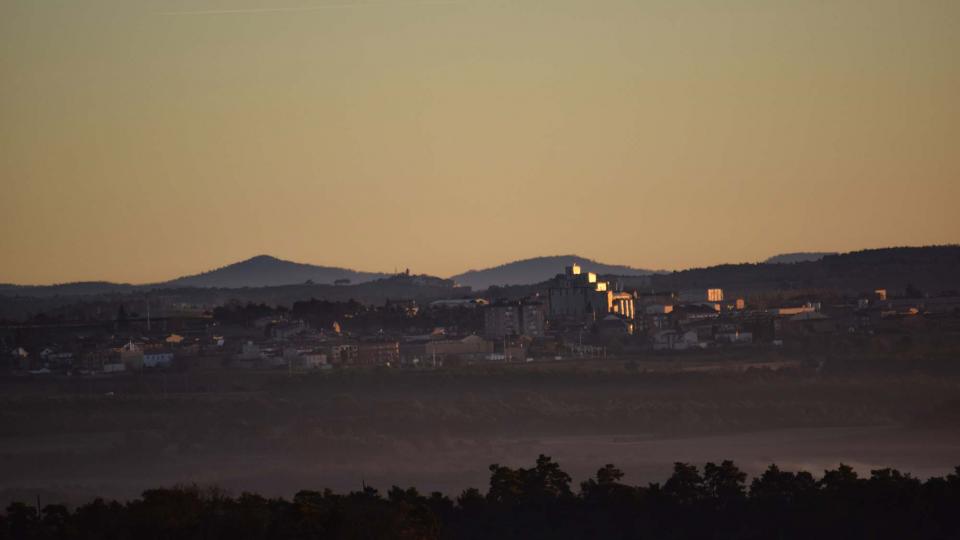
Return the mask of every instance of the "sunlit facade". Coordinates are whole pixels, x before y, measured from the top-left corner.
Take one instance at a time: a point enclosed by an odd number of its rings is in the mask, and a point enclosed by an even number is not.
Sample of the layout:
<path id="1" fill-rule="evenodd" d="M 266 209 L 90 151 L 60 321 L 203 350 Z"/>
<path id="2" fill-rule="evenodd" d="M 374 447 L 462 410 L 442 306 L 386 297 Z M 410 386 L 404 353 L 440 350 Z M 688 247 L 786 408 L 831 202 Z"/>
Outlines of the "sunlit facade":
<path id="1" fill-rule="evenodd" d="M 625 292 L 616 292 L 612 290 L 609 282 L 599 280 L 594 272 L 583 273 L 579 265 L 573 264 L 565 268 L 565 273 L 557 276 L 553 285 L 549 290 L 550 319 L 574 322 L 594 321 L 608 314 L 616 314 L 632 320 L 635 316 L 635 308 L 633 295 Z"/>

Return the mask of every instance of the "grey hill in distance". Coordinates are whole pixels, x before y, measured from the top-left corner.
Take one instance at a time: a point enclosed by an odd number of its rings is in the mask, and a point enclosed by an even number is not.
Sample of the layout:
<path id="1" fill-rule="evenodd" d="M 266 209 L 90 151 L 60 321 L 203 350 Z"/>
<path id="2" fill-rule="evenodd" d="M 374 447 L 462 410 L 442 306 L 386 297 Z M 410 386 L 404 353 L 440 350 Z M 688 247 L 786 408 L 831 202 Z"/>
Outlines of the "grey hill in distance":
<path id="1" fill-rule="evenodd" d="M 553 277 L 572 262 L 578 263 L 586 270 L 600 275 L 632 277 L 667 273 L 667 271 L 637 268 L 625 265 L 608 264 L 574 254 L 543 256 L 520 260 L 485 269 L 468 271 L 450 277 L 457 283 L 478 290 L 486 289 L 492 286 L 511 285 L 526 285 L 542 282 Z M 798 252 L 777 255 L 764 260 L 763 264 L 790 264 L 802 262 L 816 262 L 828 255 L 835 255 L 835 252 Z"/>
<path id="2" fill-rule="evenodd" d="M 47 293 L 70 294 L 98 294 L 124 291 L 139 288 L 165 289 L 186 288 L 222 288 L 273 287 L 303 284 L 309 282 L 319 285 L 332 285 L 339 281 L 353 285 L 370 282 L 391 277 L 392 273 L 358 271 L 346 268 L 293 262 L 266 255 L 259 255 L 248 259 L 212 270 L 157 283 L 139 285 L 104 282 L 82 282 L 40 286 L 0 285 L 0 293 L 34 293 L 42 289 Z M 513 262 L 482 270 L 471 270 L 448 278 L 460 286 L 468 286 L 475 290 L 485 289 L 493 285 L 526 285 L 541 282 L 551 278 L 562 271 L 563 267 L 575 262 L 592 272 L 607 275 L 634 276 L 649 275 L 651 271 L 619 265 L 609 265 L 576 255 L 564 255 L 537 257 Z"/>
<path id="3" fill-rule="evenodd" d="M 829 255 L 837 255 L 837 252 L 796 252 L 777 255 L 769 258 L 762 262 L 766 264 L 789 264 L 803 262 L 815 262 L 820 260 Z"/>
<path id="4" fill-rule="evenodd" d="M 292 262 L 265 255 L 261 255 L 210 271 L 165 282 L 159 285 L 167 288 L 194 287 L 236 288 L 245 287 L 263 287 L 302 284 L 309 280 L 317 284 L 332 284 L 338 280 L 348 280 L 352 285 L 391 277 L 391 273 L 366 272 L 349 269 Z M 475 290 L 485 289 L 493 285 L 527 285 L 541 282 L 551 278 L 572 262 L 577 262 L 590 271 L 605 275 L 634 276 L 649 275 L 652 271 L 627 266 L 606 264 L 573 254 L 537 257 L 512 262 L 486 269 L 472 270 L 448 277 L 459 285 L 468 286 Z"/>
<path id="5" fill-rule="evenodd" d="M 932 281 L 943 284 L 942 272 L 953 273 L 958 246 L 929 246 L 910 248 L 887 248 L 840 254 L 821 252 L 789 253 L 775 256 L 758 263 L 727 264 L 668 272 L 608 264 L 573 254 L 534 257 L 479 270 L 471 270 L 449 277 L 445 282 L 481 291 L 493 286 L 518 286 L 542 283 L 552 278 L 574 261 L 586 270 L 604 276 L 651 276 L 656 286 L 671 286 L 676 278 L 699 286 L 701 281 L 730 286 L 743 277 L 764 281 L 819 281 L 844 269 L 860 274 L 880 272 L 878 265 L 891 268 L 880 273 L 902 274 L 904 265 L 929 267 L 938 278 Z M 358 271 L 346 268 L 293 262 L 266 255 L 260 255 L 209 271 L 152 284 L 122 284 L 98 281 L 45 285 L 24 285 L 0 284 L 0 296 L 42 296 L 110 294 L 149 289 L 227 289 L 279 287 L 308 284 L 330 286 L 337 284 L 350 285 L 370 284 L 393 277 L 392 273 Z M 435 284 L 445 280 L 423 275 Z"/>
<path id="6" fill-rule="evenodd" d="M 331 284 L 338 280 L 349 280 L 352 285 L 390 277 L 393 273 L 360 271 L 347 268 L 293 262 L 266 255 L 259 255 L 249 259 L 206 272 L 178 278 L 155 285 L 168 288 L 191 287 L 237 288 L 246 287 L 264 287 L 302 284 L 309 280 L 317 284 Z M 601 275 L 620 276 L 640 276 L 662 273 L 666 271 L 637 268 L 626 265 L 609 264 L 575 254 L 541 256 L 519 260 L 484 269 L 473 269 L 448 277 L 459 285 L 468 286 L 475 290 L 480 290 L 497 285 L 528 285 L 542 282 L 553 277 L 574 261 L 585 269 Z M 783 254 L 768 258 L 763 262 L 767 264 L 786 264 L 817 261 L 834 252 L 800 252 Z"/>
<path id="7" fill-rule="evenodd" d="M 655 271 L 635 268 L 629 266 L 607 264 L 573 254 L 566 255 L 544 256 L 515 261 L 494 267 L 480 270 L 472 270 L 450 277 L 457 283 L 478 290 L 485 289 L 495 285 L 524 285 L 538 283 L 553 277 L 573 262 L 581 265 L 585 270 L 604 275 L 631 276 L 641 276 L 655 273 Z"/>
<path id="8" fill-rule="evenodd" d="M 331 284 L 338 280 L 346 279 L 353 283 L 360 283 L 385 278 L 391 275 L 386 273 L 364 272 L 345 268 L 324 266 L 293 262 L 266 255 L 259 255 L 249 259 L 199 274 L 177 278 L 159 285 L 170 288 L 189 287 L 237 288 L 248 287 L 267 287 L 300 284 L 310 281 L 319 284 Z"/>

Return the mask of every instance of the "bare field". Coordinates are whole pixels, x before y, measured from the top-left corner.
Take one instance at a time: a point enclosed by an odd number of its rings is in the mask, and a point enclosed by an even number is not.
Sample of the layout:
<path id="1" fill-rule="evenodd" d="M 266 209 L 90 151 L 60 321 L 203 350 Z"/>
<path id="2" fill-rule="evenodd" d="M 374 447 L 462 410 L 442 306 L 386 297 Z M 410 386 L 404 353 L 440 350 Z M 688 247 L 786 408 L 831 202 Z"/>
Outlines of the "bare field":
<path id="1" fill-rule="evenodd" d="M 960 377 L 915 372 L 826 375 L 800 369 L 788 362 L 686 361 L 681 363 L 658 360 L 625 369 L 623 361 L 534 364 L 426 372 L 373 371 L 291 376 L 281 373 L 156 374 L 112 379 L 0 380 L 0 502 L 40 494 L 46 500 L 81 501 L 96 495 L 130 498 L 146 488 L 181 483 L 217 484 L 233 492 L 248 490 L 287 496 L 302 488 L 354 489 L 362 485 L 415 484 L 422 489 L 456 493 L 468 486 L 485 486 L 488 464 L 529 465 L 541 452 L 552 456 L 580 480 L 607 462 L 619 465 L 633 483 L 663 480 L 674 461 L 706 462 L 732 458 L 750 474 L 772 463 L 816 472 L 845 461 L 861 470 L 890 466 L 922 476 L 944 473 L 960 463 Z"/>

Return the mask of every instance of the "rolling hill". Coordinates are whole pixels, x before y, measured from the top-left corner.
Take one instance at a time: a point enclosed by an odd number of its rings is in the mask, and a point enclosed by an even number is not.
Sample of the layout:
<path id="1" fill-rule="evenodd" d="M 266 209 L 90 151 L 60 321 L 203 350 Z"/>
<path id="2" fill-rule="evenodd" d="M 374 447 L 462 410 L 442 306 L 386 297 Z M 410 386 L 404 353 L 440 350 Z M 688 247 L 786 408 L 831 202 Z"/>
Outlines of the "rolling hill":
<path id="1" fill-rule="evenodd" d="M 348 279 L 353 284 L 366 282 L 387 277 L 390 274 L 357 271 L 345 268 L 321 266 L 288 261 L 265 255 L 261 255 L 214 270 L 153 285 L 155 287 L 169 288 L 192 287 L 238 288 L 245 287 L 264 287 L 302 284 L 308 281 L 318 284 L 331 284 L 338 279 Z"/>
<path id="2" fill-rule="evenodd" d="M 747 294 L 768 291 L 796 289 L 829 289 L 852 293 L 871 291 L 878 288 L 902 291 L 910 287 L 932 294 L 960 290 L 960 245 L 944 245 L 943 246 L 899 247 L 864 250 L 838 254 L 828 254 L 817 260 L 796 262 L 791 264 L 730 264 L 684 270 L 651 276 L 651 289 L 682 291 L 680 290 L 717 287 L 739 294 Z"/>
<path id="3" fill-rule="evenodd" d="M 728 264 L 670 272 L 658 272 L 626 266 L 605 264 L 574 255 L 546 256 L 517 261 L 482 270 L 471 270 L 449 278 L 460 285 L 470 287 L 476 293 L 493 286 L 513 286 L 517 295 L 552 278 L 574 261 L 585 270 L 608 276 L 650 276 L 643 288 L 675 291 L 707 287 L 719 287 L 744 294 L 763 291 L 806 288 L 825 288 L 849 291 L 871 290 L 875 288 L 905 289 L 908 285 L 930 293 L 960 289 L 960 245 L 874 249 L 840 254 L 809 254 L 794 259 L 792 254 L 771 258 L 772 263 Z M 132 294 L 148 290 L 223 289 L 219 294 L 224 295 L 228 289 L 308 286 L 316 288 L 302 294 L 321 295 L 360 294 L 351 287 L 332 287 L 335 280 L 348 278 L 353 286 L 370 284 L 372 289 L 363 293 L 379 299 L 375 290 L 392 290 L 391 275 L 291 262 L 268 256 L 258 256 L 218 269 L 159 283 L 138 285 L 103 282 L 80 282 L 42 286 L 0 284 L 0 296 L 8 303 L 19 297 L 28 303 L 30 298 L 60 298 L 60 302 L 70 302 L 69 298 Z M 407 293 L 398 290 L 391 293 L 406 298 Z M 264 299 L 273 293 L 264 292 Z"/>
<path id="4" fill-rule="evenodd" d="M 538 257 L 516 261 L 490 268 L 479 270 L 472 270 L 450 277 L 459 284 L 469 286 L 476 290 L 482 290 L 494 285 L 524 285 L 542 282 L 564 271 L 564 268 L 574 262 L 583 267 L 584 271 L 588 271 L 603 275 L 636 276 L 648 275 L 655 272 L 649 270 L 633 268 L 628 266 L 604 264 L 587 258 L 574 255 L 559 255 Z"/>
<path id="5" fill-rule="evenodd" d="M 305 284 L 309 281 L 318 285 L 332 285 L 336 280 L 347 279 L 353 284 L 365 283 L 387 277 L 391 274 L 356 271 L 344 268 L 321 266 L 292 262 L 265 255 L 261 255 L 209 271 L 157 283 L 141 284 L 112 283 L 103 281 L 77 282 L 49 285 L 26 285 L 0 284 L 0 296 L 30 296 L 37 297 L 94 295 L 99 294 L 121 294 L 152 289 L 219 288 L 269 287 Z"/>
<path id="6" fill-rule="evenodd" d="M 796 252 L 790 253 L 780 254 L 769 258 L 763 261 L 766 264 L 791 264 L 801 262 L 809 262 L 818 261 L 829 255 L 836 255 L 836 252 Z"/>

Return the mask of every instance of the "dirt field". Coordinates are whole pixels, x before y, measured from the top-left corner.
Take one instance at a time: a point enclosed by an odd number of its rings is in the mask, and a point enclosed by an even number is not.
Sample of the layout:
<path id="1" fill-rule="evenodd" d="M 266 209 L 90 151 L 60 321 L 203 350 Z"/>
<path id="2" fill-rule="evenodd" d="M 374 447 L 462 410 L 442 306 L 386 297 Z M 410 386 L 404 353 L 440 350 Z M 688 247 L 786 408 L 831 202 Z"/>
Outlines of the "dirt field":
<path id="1" fill-rule="evenodd" d="M 960 377 L 922 372 L 825 374 L 781 362 L 745 366 L 736 362 L 685 361 L 681 363 L 658 360 L 625 369 L 623 362 L 572 362 L 561 365 L 470 368 L 444 372 L 351 372 L 290 377 L 281 373 L 154 374 L 113 380 L 0 380 L 0 503 L 39 495 L 46 501 L 77 502 L 95 496 L 130 497 L 149 487 L 195 482 L 220 485 L 235 493 L 247 490 L 287 496 L 302 488 L 354 489 L 364 483 L 385 488 L 394 483 L 455 494 L 467 486 L 485 487 L 489 463 L 527 465 L 541 452 L 555 457 L 578 481 L 611 461 L 622 468 L 631 482 L 662 481 L 674 461 L 702 462 L 732 459 L 751 474 L 772 463 L 817 472 L 843 461 L 861 470 L 890 466 L 922 476 L 945 473 L 960 462 Z"/>

